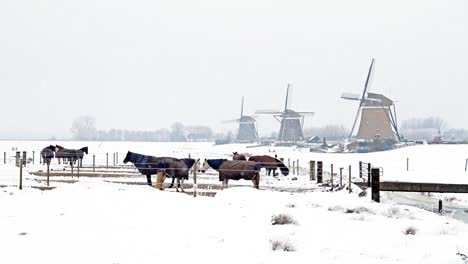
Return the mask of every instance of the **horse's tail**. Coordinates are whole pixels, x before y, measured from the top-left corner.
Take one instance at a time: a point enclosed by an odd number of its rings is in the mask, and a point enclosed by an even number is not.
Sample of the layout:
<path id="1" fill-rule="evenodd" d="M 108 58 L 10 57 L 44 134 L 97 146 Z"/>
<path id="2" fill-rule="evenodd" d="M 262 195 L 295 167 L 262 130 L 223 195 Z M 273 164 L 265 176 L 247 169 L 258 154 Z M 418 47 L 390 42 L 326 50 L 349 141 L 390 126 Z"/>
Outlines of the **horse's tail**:
<path id="1" fill-rule="evenodd" d="M 285 164 L 278 159 L 275 158 L 275 159 L 277 163 L 279 168 L 280 168 L 281 172 L 284 176 L 288 176 L 289 172 L 289 170 L 285 165 Z"/>

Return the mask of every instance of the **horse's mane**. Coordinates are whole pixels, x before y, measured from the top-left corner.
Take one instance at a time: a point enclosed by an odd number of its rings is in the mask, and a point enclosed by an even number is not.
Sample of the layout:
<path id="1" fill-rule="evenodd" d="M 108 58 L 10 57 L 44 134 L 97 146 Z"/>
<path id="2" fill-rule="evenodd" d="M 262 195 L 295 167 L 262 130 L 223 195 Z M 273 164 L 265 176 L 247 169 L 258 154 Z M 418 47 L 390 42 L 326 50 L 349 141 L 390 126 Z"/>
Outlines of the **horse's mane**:
<path id="1" fill-rule="evenodd" d="M 63 146 L 57 145 L 54 147 L 61 149 L 59 150 L 65 149 Z"/>

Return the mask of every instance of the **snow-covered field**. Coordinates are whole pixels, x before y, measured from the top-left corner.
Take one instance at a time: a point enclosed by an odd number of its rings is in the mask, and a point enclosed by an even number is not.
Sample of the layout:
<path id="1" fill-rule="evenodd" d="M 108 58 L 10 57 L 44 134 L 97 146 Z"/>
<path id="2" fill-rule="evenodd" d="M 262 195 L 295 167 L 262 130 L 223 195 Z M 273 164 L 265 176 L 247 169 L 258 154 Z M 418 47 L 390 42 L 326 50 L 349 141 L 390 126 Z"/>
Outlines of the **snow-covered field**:
<path id="1" fill-rule="evenodd" d="M 463 171 L 468 155 L 468 145 L 415 146 L 385 152 L 364 154 L 332 154 L 312 153 L 307 150 L 284 147 L 265 147 L 249 148 L 245 145 L 230 145 L 214 146 L 210 143 L 74 142 L 0 141 L 0 216 L 0 263 L 154 263 L 158 262 L 237 263 L 468 263 L 464 256 L 468 254 L 468 225 L 447 215 L 440 215 L 413 207 L 398 204 L 391 194 L 382 193 L 381 203 L 371 202 L 369 196 L 360 198 L 356 187 L 351 195 L 346 189 L 334 192 L 309 181 L 308 161 L 324 161 L 324 171 L 329 172 L 332 163 L 337 172 L 338 168 L 352 166 L 352 177 L 358 177 L 358 161 L 371 162 L 374 166 L 383 168 L 382 180 L 468 183 L 468 172 Z M 74 183 L 69 183 L 70 177 L 52 177 L 50 185 L 57 188 L 43 192 L 27 186 L 45 186 L 43 178 L 27 173 L 45 169 L 37 162 L 40 149 L 50 144 L 57 144 L 72 148 L 89 147 L 90 153 L 84 159 L 85 166 L 92 164 L 92 155 L 96 156 L 96 164 L 106 164 L 106 152 L 112 165 L 113 153 L 118 152 L 120 164 L 127 150 L 150 155 L 201 158 L 229 158 L 232 151 L 256 154 L 276 154 L 287 161 L 299 160 L 301 174 L 284 177 L 262 177 L 259 190 L 252 189 L 251 182 L 229 182 L 238 185 L 218 192 L 215 197 L 194 197 L 168 189 L 161 191 L 144 185 L 145 177 L 136 175 L 118 179 L 143 184 L 135 185 L 113 183 L 109 178 L 89 177 L 74 178 Z M 23 191 L 17 188 L 19 169 L 13 165 L 14 147 L 22 151 L 35 151 L 35 164 L 25 167 Z M 438 198 L 446 198 L 454 205 L 461 207 L 468 205 L 466 195 L 438 194 Z M 291 224 L 273 225 L 272 221 L 282 214 L 293 220 Z M 200 181 L 220 185 L 211 171 L 209 176 L 200 175 Z M 53 161 L 52 167 L 55 171 L 63 169 Z M 7 164 L 3 164 L 3 152 L 7 152 Z M 405 170 L 409 157 L 409 171 Z M 413 197 L 426 197 L 415 193 Z M 344 173 L 347 180 L 347 168 Z"/>

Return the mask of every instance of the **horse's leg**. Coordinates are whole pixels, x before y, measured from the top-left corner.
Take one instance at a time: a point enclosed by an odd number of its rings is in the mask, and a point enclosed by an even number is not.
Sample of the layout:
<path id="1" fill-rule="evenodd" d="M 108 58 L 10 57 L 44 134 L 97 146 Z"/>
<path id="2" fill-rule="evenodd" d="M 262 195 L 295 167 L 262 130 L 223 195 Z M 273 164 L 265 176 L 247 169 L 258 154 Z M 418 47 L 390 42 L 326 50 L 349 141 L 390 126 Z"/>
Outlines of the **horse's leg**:
<path id="1" fill-rule="evenodd" d="M 152 186 L 151 175 L 149 174 L 147 175 L 146 176 L 147 180 L 147 184 L 150 186 Z"/>
<path id="2" fill-rule="evenodd" d="M 186 192 L 185 191 L 182 186 L 183 186 L 184 180 L 185 180 L 183 177 L 180 183 L 178 178 L 178 184 L 181 189 L 182 192 Z"/>
<path id="3" fill-rule="evenodd" d="M 169 187 L 167 188 L 172 188 L 174 185 L 175 179 L 176 178 L 172 177 L 172 181 Z"/>
<path id="4" fill-rule="evenodd" d="M 259 183 L 260 177 L 260 173 L 256 173 L 255 178 L 252 180 L 254 188 L 259 189 Z"/>

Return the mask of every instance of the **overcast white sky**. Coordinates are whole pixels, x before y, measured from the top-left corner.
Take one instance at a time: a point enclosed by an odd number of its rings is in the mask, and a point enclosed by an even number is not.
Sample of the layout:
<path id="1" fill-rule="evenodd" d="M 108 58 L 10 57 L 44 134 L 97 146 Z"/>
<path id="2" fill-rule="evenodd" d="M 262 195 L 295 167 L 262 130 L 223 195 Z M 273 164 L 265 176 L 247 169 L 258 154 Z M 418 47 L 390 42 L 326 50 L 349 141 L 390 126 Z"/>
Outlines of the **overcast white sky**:
<path id="1" fill-rule="evenodd" d="M 187 124 L 209 125 L 218 130 L 236 127 L 221 124 L 222 120 L 239 117 L 241 95 L 246 96 L 246 113 L 252 113 L 257 109 L 282 109 L 287 83 L 293 83 L 292 108 L 301 111 L 315 111 L 316 115 L 306 121 L 306 126 L 320 126 L 328 124 L 341 124 L 351 127 L 357 104 L 340 99 L 341 92 L 362 92 L 371 57 L 377 59 L 371 91 L 384 93 L 396 101 L 399 120 L 437 115 L 447 120 L 449 127 L 468 128 L 468 115 L 464 109 L 468 99 L 468 1 L 415 1 L 341 0 L 331 1 L 179 0 L 157 1 L 87 0 L 75 1 L 53 0 L 1 0 L 0 5 L 0 90 L 1 123 L 0 138 L 10 135 L 59 136 L 68 134 L 73 118 L 86 114 L 96 117 L 98 128 L 151 129 L 166 127 L 177 121 Z M 275 124 L 272 117 L 262 117 L 259 121 L 260 132 L 271 132 Z"/>

